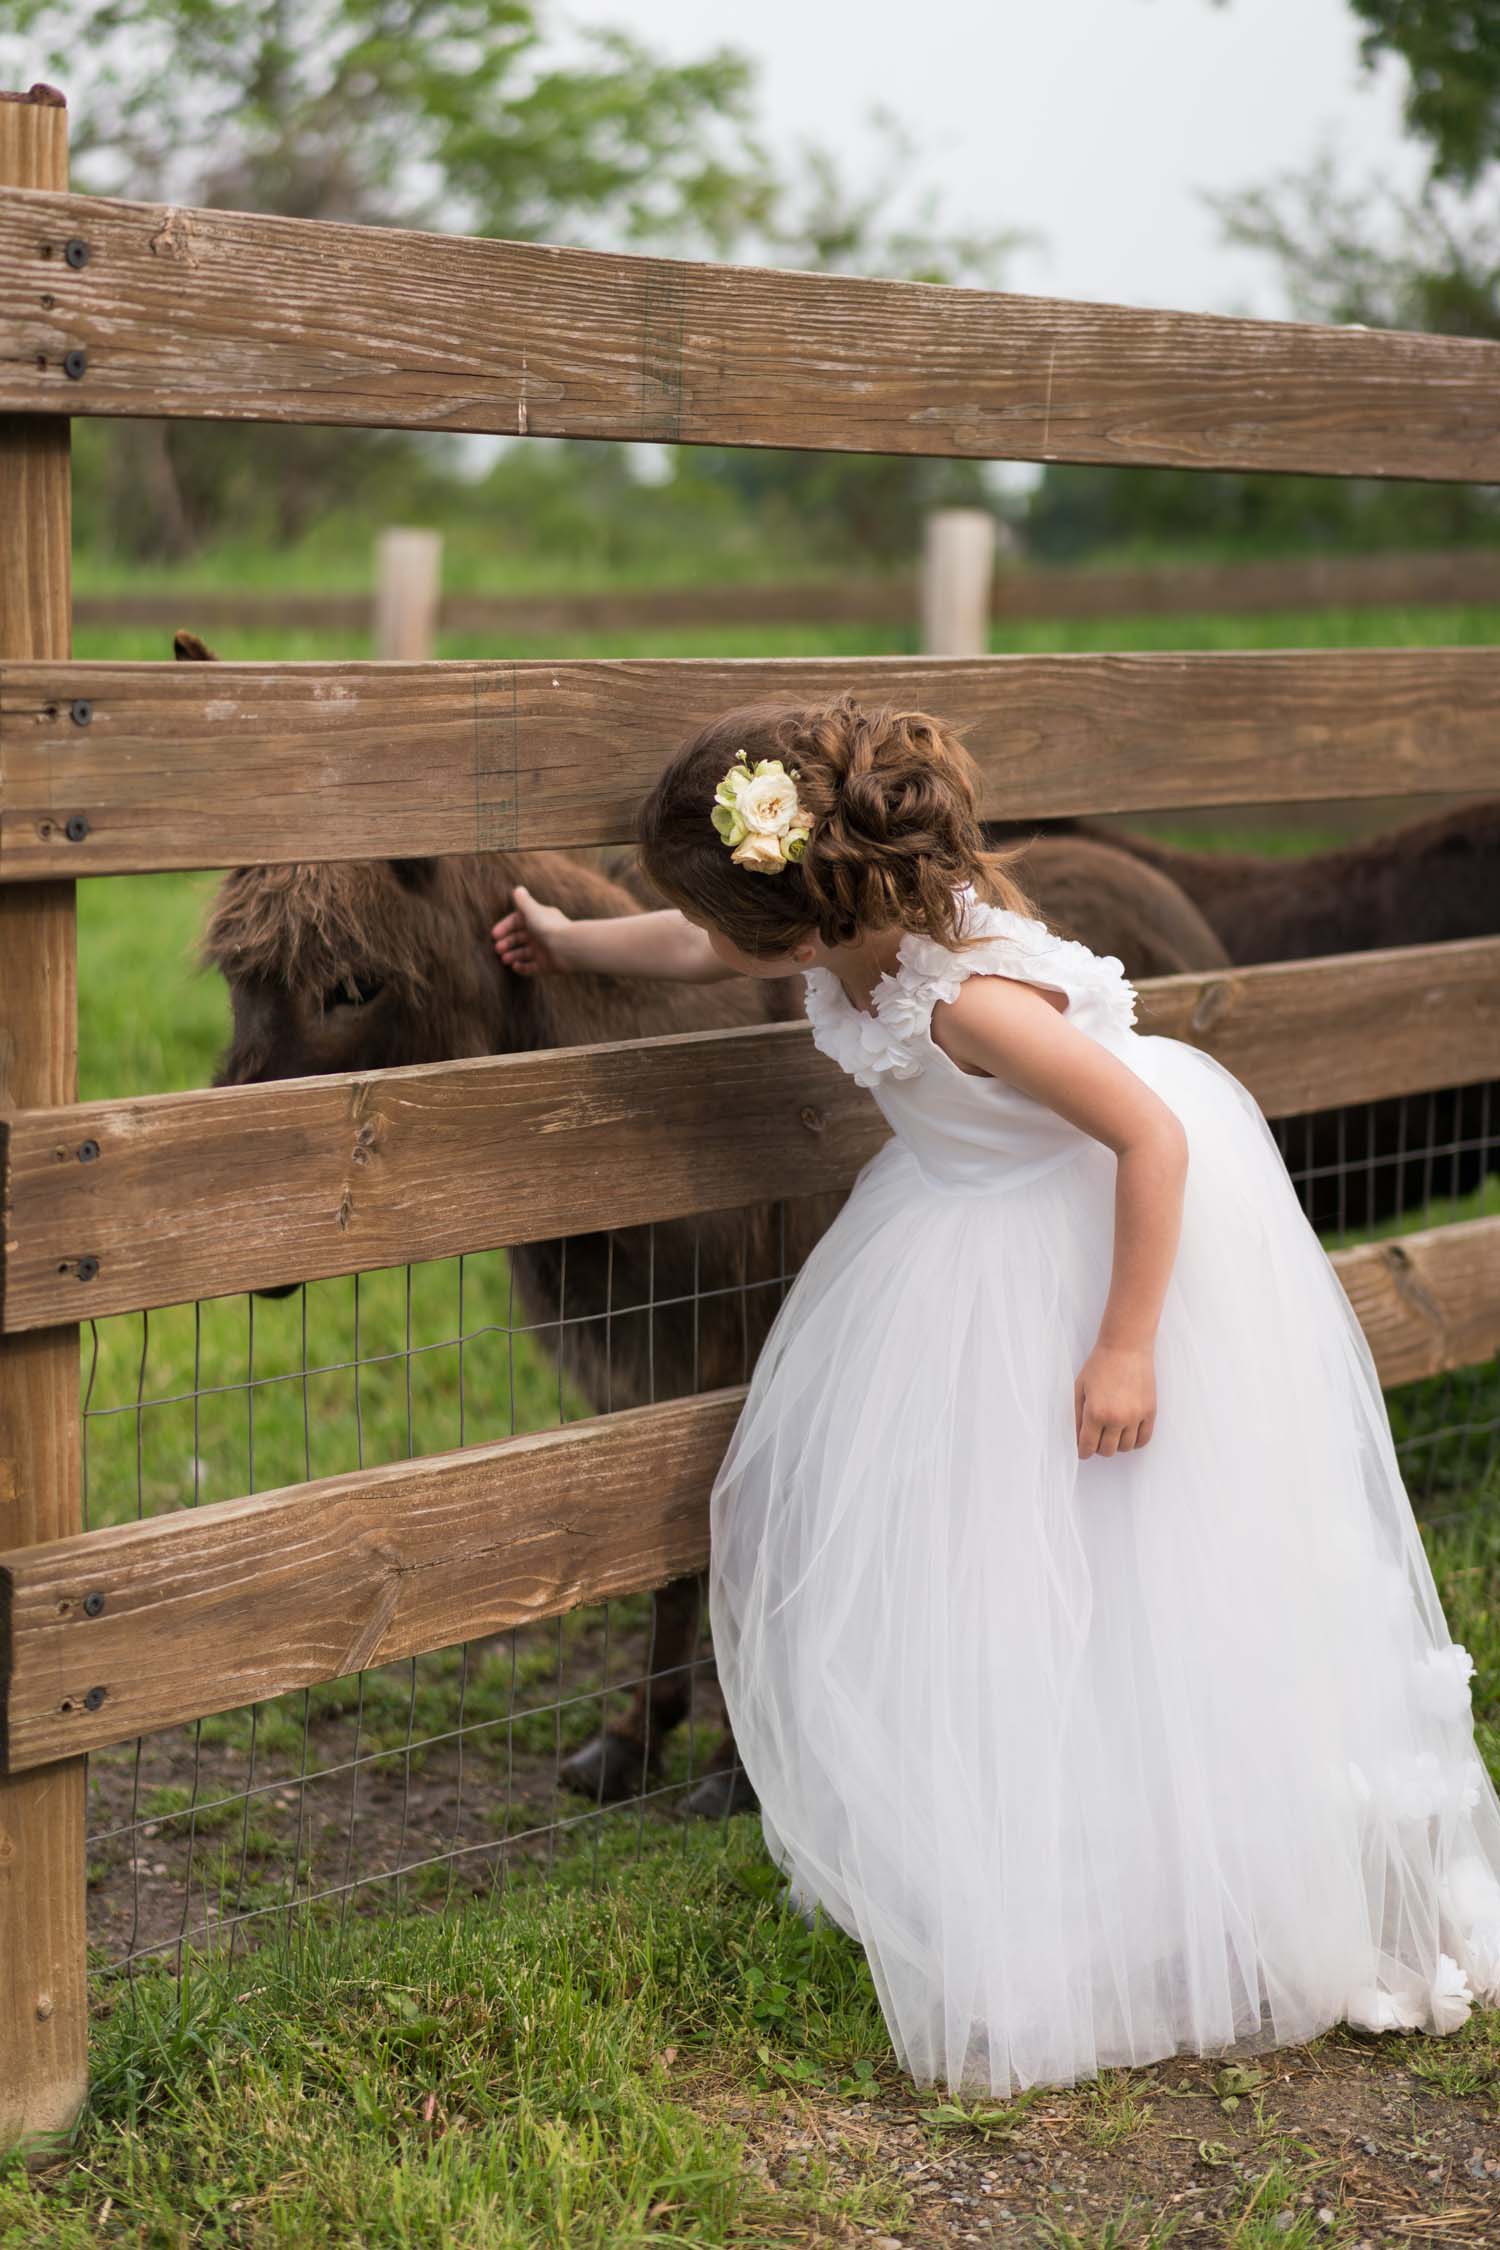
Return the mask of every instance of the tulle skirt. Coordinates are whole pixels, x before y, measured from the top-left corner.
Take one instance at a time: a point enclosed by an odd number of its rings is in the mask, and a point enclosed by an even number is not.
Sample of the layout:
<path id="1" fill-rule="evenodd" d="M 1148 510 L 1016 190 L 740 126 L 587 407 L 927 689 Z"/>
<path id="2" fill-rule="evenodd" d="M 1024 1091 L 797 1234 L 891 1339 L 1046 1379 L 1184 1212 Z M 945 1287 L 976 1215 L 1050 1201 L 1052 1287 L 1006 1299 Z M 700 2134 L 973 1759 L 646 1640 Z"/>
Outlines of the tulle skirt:
<path id="1" fill-rule="evenodd" d="M 1402 1480 L 1368 1345 L 1250 1094 L 1214 1060 L 1179 1042 L 1127 1033 L 1122 1053 L 1184 1121 L 1191 1150 L 1181 1240 L 1157 1335 L 1157 1428 L 1138 1452 L 1078 1459 L 1073 1381 L 1095 1339 L 1112 1266 L 1115 1157 L 1091 1138 L 1041 1178 L 967 1192 L 931 1184 L 898 1139 L 883 1146 L 795 1280 L 769 1338 L 712 1495 L 711 1623 L 725 1705 L 793 1906 L 822 1909 L 864 1946 L 896 2054 L 917 2083 L 1004 2093 L 1183 2052 L 1249 2051 L 1309 2038 L 1341 2019 L 1369 2028 L 1456 2029 L 1475 2002 L 1500 2000 L 1500 1804 L 1473 1746 L 1467 1655 L 1452 1645 Z"/>

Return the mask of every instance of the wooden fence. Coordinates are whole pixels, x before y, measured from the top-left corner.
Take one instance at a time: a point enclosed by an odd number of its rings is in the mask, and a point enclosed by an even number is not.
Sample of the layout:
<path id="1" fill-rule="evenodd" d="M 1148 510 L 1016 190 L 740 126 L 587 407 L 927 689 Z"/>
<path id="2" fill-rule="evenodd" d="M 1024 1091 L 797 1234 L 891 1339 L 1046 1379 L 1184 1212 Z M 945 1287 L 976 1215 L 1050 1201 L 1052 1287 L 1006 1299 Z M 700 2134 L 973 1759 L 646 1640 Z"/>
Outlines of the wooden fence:
<path id="1" fill-rule="evenodd" d="M 42 90 L 0 102 L 0 935 L 0 1111 L 5 1121 L 0 1471 L 4 1667 L 0 1797 L 0 2118 L 11 2131 L 64 2123 L 85 2091 L 83 1753 L 193 1716 L 667 1580 L 704 1561 L 707 1491 L 742 1395 L 729 1390 L 85 1534 L 79 1520 L 78 1321 L 100 1313 L 717 1207 L 735 1194 L 725 1151 L 756 1147 L 758 1189 L 792 1195 L 846 1185 L 883 1133 L 874 1107 L 790 1025 L 78 1106 L 75 1095 L 74 880 L 78 875 L 288 859 L 591 844 L 629 836 L 633 800 L 687 725 L 754 691 L 852 689 L 921 699 L 967 722 L 992 816 L 1495 788 L 1500 650 L 765 664 L 83 665 L 68 658 L 68 432 L 72 414 L 168 415 L 1440 478 L 1500 479 L 1499 346 L 1458 340 L 1241 321 L 137 205 L 65 193 L 65 110 Z M 1142 1023 L 1222 1057 L 1273 1114 L 1500 1074 L 1500 939 L 1147 982 Z M 1488 1218 L 1340 1254 L 1337 1265 L 1388 1382 L 1484 1361 L 1500 1346 L 1500 1221 Z"/>
<path id="2" fill-rule="evenodd" d="M 1492 606 L 1500 603 L 1499 548 L 1430 553 L 1292 558 L 1276 561 L 1105 569 L 1002 566 L 993 577 L 989 611 L 995 623 L 1152 615 L 1249 614 L 1329 607 Z M 507 596 L 449 593 L 436 604 L 436 632 L 506 639 L 788 625 L 916 628 L 922 604 L 918 576 L 892 573 L 790 584 L 758 583 Z M 288 594 L 212 589 L 187 593 L 101 594 L 75 597 L 72 616 L 80 628 L 157 630 L 165 648 L 174 630 L 292 632 L 350 636 L 370 633 L 381 610 L 378 593 Z"/>

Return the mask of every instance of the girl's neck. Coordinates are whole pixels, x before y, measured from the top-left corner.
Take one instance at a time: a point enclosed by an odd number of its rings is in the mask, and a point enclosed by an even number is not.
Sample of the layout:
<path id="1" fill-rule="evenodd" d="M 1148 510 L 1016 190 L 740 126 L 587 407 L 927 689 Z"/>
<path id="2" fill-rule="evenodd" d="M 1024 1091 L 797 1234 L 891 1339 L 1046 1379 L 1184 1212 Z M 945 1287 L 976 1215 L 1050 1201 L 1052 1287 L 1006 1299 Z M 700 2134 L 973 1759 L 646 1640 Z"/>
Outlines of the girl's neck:
<path id="1" fill-rule="evenodd" d="M 823 948 L 823 962 L 838 978 L 848 999 L 862 1013 L 873 1014 L 870 1004 L 875 989 L 883 975 L 894 974 L 898 964 L 900 943 L 906 932 L 893 928 L 859 939 L 848 945 Z"/>

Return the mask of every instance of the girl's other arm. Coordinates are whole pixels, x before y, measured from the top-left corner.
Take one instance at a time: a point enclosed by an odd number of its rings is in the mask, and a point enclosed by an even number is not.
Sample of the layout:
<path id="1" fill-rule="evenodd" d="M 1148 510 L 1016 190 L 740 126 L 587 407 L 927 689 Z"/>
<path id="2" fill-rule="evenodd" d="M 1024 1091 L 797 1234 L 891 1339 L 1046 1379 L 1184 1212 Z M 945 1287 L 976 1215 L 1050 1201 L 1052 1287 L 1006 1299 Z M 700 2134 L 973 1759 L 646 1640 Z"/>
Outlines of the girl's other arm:
<path id="1" fill-rule="evenodd" d="M 491 927 L 495 950 L 505 965 L 525 975 L 580 971 L 691 982 L 718 981 L 739 973 L 714 955 L 708 937 L 674 908 L 595 919 L 574 919 L 558 908 L 536 901 L 523 885 L 514 886 L 514 908 Z"/>
<path id="2" fill-rule="evenodd" d="M 942 1043 L 956 1060 L 973 1064 L 1023 1089 L 1115 1151 L 1117 1159 L 1112 1275 L 1095 1345 L 1076 1381 L 1074 1402 L 1080 1457 L 1131 1450 L 1148 1442 L 1155 1423 L 1154 1343 L 1159 1317 L 1178 1248 L 1188 1157 L 1187 1135 L 1175 1112 L 1125 1064 L 1074 1027 L 1037 988 L 1015 979 L 987 975 L 968 979 L 953 1002 L 941 1003 Z"/>

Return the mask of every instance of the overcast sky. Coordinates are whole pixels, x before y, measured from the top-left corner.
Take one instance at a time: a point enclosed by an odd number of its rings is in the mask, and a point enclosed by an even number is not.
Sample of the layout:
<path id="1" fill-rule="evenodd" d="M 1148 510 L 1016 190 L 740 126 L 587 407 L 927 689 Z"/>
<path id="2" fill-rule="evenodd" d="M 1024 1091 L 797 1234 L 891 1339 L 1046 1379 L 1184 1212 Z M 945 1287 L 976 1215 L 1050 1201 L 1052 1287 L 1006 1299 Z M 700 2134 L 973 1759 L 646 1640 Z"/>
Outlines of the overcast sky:
<path id="1" fill-rule="evenodd" d="M 856 177 L 868 163 L 868 112 L 878 104 L 897 110 L 925 147 L 925 179 L 942 190 L 947 211 L 970 226 L 1027 228 L 1047 238 L 1037 249 L 1016 252 L 1004 283 L 1019 290 L 1168 308 L 1284 315 L 1274 268 L 1255 255 L 1220 248 L 1217 222 L 1194 191 L 1244 187 L 1305 164 L 1330 140 L 1352 179 L 1378 169 L 1414 184 L 1420 159 L 1400 133 L 1401 66 L 1366 72 L 1358 60 L 1356 19 L 1340 0 L 1022 0 L 571 0 L 575 22 L 617 24 L 678 58 L 730 43 L 761 63 L 763 113 L 774 136 L 824 139 Z"/>

